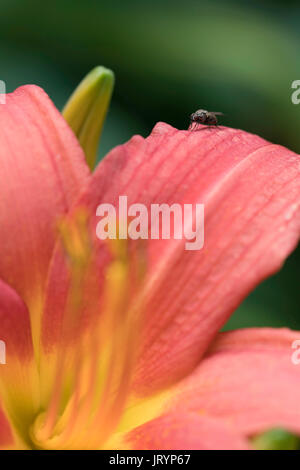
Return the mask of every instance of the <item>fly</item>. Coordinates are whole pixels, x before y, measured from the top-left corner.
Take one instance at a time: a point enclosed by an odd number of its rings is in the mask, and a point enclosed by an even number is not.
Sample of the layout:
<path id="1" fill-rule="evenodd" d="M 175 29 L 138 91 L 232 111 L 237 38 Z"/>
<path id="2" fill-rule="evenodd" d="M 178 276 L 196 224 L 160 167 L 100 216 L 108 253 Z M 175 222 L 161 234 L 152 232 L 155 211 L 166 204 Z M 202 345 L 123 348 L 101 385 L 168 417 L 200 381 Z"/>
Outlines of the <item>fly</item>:
<path id="1" fill-rule="evenodd" d="M 190 115 L 190 124 L 188 130 L 196 130 L 199 126 L 199 124 L 204 124 L 204 125 L 217 127 L 218 125 L 218 121 L 217 116 L 220 116 L 224 114 L 221 112 L 210 112 L 206 110 L 200 109 Z"/>

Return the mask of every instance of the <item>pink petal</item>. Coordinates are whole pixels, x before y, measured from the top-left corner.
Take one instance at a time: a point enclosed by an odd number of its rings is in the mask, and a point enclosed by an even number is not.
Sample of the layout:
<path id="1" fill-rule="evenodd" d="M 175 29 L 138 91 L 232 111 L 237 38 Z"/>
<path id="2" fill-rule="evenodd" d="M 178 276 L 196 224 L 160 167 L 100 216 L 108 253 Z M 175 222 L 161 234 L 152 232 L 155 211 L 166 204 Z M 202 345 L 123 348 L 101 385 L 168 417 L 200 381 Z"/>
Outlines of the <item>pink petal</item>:
<path id="1" fill-rule="evenodd" d="M 299 181 L 300 171 L 299 156 L 283 147 L 271 144 L 260 138 L 242 131 L 228 128 L 195 132 L 179 131 L 164 123 L 159 123 L 147 139 L 135 136 L 127 143 L 114 149 L 101 163 L 91 179 L 91 183 L 80 199 L 78 205 L 87 207 L 91 213 L 91 234 L 95 239 L 96 209 L 100 203 L 110 203 L 118 207 L 118 195 L 128 195 L 128 205 L 136 202 L 145 204 L 148 208 L 153 203 L 205 203 L 205 247 L 198 251 L 185 251 L 185 240 L 151 240 L 148 244 L 148 276 L 144 295 L 144 329 L 140 335 L 142 351 L 135 379 L 135 389 L 144 394 L 173 383 L 188 373 L 195 367 L 214 336 L 242 300 L 260 281 L 280 268 L 284 260 L 296 245 L 300 230 L 299 204 L 300 186 Z M 44 340 L 49 344 L 55 344 L 58 329 L 50 328 L 54 317 L 56 326 L 60 324 L 67 288 L 66 276 L 63 268 L 65 262 L 58 253 L 53 262 L 50 275 L 44 321 Z M 109 260 L 106 244 L 96 239 L 95 243 L 99 264 L 99 283 L 105 280 L 105 271 Z"/>
<path id="2" fill-rule="evenodd" d="M 266 329 L 248 329 L 219 334 L 199 366 L 194 372 L 173 390 L 174 397 L 171 401 L 170 408 L 187 412 L 196 412 L 221 420 L 237 432 L 245 436 L 249 436 L 266 431 L 273 428 L 281 427 L 300 436 L 300 403 L 299 399 L 300 381 L 300 365 L 292 363 L 292 354 L 296 352 L 292 347 L 293 342 L 300 339 L 300 332 L 292 331 L 285 329 Z"/>
<path id="3" fill-rule="evenodd" d="M 143 450 L 234 450 L 246 450 L 251 448 L 246 439 L 239 435 L 231 428 L 220 420 L 213 419 L 209 417 L 199 415 L 195 413 L 185 413 L 179 412 L 165 415 L 146 423 L 130 432 L 124 439 L 132 449 Z"/>
<path id="4" fill-rule="evenodd" d="M 6 96 L 6 104 L 0 106 L 0 162 L 1 166 L 0 179 L 1 194 L 0 207 L 0 224 L 1 228 L 0 243 L 3 248 L 0 261 L 0 277 L 16 289 L 30 306 L 32 311 L 39 306 L 49 263 L 55 240 L 57 220 L 67 211 L 80 189 L 85 183 L 89 174 L 82 151 L 75 137 L 67 124 L 43 90 L 35 86 L 25 86 Z"/>
<path id="5" fill-rule="evenodd" d="M 0 365 L 2 376 L 12 361 L 16 360 L 21 364 L 33 358 L 33 352 L 30 322 L 28 310 L 25 304 L 13 289 L 2 281 L 0 279 L 0 340 L 4 342 L 6 346 L 6 364 Z"/>
<path id="6" fill-rule="evenodd" d="M 4 363 L 0 363 L 0 401 L 2 406 L 14 427 L 23 435 L 28 436 L 26 428 L 31 424 L 33 418 L 37 413 L 39 409 L 39 390 L 38 373 L 34 357 L 29 314 L 27 307 L 15 291 L 9 286 L 0 280 L 0 339 L 5 345 Z M 3 422 L 0 415 L 0 427 Z"/>

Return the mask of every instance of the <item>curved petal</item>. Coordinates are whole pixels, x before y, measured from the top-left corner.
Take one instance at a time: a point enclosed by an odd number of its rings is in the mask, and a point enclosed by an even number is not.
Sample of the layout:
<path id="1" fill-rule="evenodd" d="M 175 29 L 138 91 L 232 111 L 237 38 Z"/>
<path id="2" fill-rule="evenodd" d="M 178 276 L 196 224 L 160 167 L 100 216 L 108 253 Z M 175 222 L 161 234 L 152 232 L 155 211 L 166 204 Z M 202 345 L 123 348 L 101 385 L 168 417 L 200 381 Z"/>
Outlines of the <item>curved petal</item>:
<path id="1" fill-rule="evenodd" d="M 188 373 L 195 367 L 214 336 L 245 296 L 263 279 L 278 269 L 297 242 L 300 230 L 299 203 L 299 156 L 285 148 L 271 144 L 258 137 L 239 130 L 225 128 L 195 132 L 180 131 L 160 122 L 146 140 L 136 135 L 127 143 L 114 149 L 100 164 L 93 176 L 90 185 L 80 198 L 78 205 L 88 208 L 91 216 L 90 226 L 100 267 L 99 282 L 105 280 L 105 270 L 109 261 L 106 244 L 96 240 L 96 208 L 101 203 L 110 203 L 118 207 L 119 195 L 126 195 L 128 206 L 134 203 L 143 203 L 150 210 L 151 203 L 205 204 L 205 242 L 202 250 L 186 251 L 185 240 L 149 240 L 147 246 L 147 282 L 139 297 L 144 306 L 144 327 L 141 335 L 141 355 L 135 378 L 135 389 L 144 394 L 171 384 Z M 54 260 L 50 274 L 45 312 L 45 325 L 50 325 L 54 314 L 56 319 L 55 325 L 59 325 L 67 292 L 62 257 L 58 254 Z M 55 340 L 57 330 L 48 327 L 44 339 L 49 344 Z"/>
<path id="2" fill-rule="evenodd" d="M 131 431 L 128 435 L 124 437 L 124 441 L 131 449 L 142 450 L 242 450 L 249 450 L 250 446 L 245 438 L 237 433 L 229 426 L 220 420 L 213 419 L 209 417 L 199 415 L 195 413 L 185 413 L 179 412 L 165 415 L 151 421 Z"/>
<path id="3" fill-rule="evenodd" d="M 17 290 L 29 307 L 32 314 L 40 305 L 46 275 L 55 239 L 57 219 L 66 212 L 81 188 L 87 180 L 89 173 L 82 151 L 73 133 L 44 91 L 35 86 L 25 86 L 17 89 L 14 93 L 6 95 L 6 104 L 0 107 L 0 163 L 1 167 L 0 178 L 1 195 L 0 202 L 0 245 L 6 248 L 1 252 L 0 267 L 0 277 Z"/>
<path id="4" fill-rule="evenodd" d="M 33 357 L 33 353 L 32 342 L 28 309 L 27 308 L 21 299 L 11 287 L 0 280 L 0 321 L 1 329 L 0 331 L 2 344 L 6 345 L 4 353 L 4 360 L 2 364 L 5 370 L 7 363 L 11 362 L 5 356 L 10 355 L 15 358 L 21 363 Z"/>
<path id="5" fill-rule="evenodd" d="M 2 349 L 0 369 L 0 391 L 1 403 L 14 428 L 26 442 L 28 429 L 39 409 L 39 380 L 34 356 L 29 315 L 28 309 L 22 300 L 12 288 L 0 280 L 0 337 Z"/>
<path id="6" fill-rule="evenodd" d="M 300 332 L 283 329 L 276 330 L 266 328 L 240 330 L 219 334 L 199 366 L 190 376 L 182 381 L 173 391 L 173 398 L 169 403 L 170 409 L 199 413 L 221 420 L 244 436 L 251 436 L 275 428 L 281 427 L 300 436 L 300 403 L 299 399 L 300 379 L 300 365 L 292 361 L 292 356 L 295 351 L 292 346 L 295 341 L 300 339 Z"/>

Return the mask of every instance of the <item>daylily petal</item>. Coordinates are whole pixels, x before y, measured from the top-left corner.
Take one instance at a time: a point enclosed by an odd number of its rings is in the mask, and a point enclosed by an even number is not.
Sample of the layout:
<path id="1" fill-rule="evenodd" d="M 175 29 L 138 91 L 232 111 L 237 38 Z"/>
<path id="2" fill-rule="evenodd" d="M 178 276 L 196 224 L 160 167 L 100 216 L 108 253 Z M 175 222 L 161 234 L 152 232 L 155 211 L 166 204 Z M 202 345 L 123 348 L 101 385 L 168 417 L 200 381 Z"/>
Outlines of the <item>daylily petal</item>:
<path id="1" fill-rule="evenodd" d="M 77 140 L 67 124 L 43 90 L 35 86 L 25 86 L 6 96 L 6 104 L 0 107 L 0 162 L 1 166 L 0 179 L 1 194 L 0 203 L 0 224 L 1 228 L 0 243 L 6 248 L 1 252 L 0 267 L 0 277 L 17 290 L 29 307 L 33 317 L 37 315 L 35 310 L 40 308 L 44 284 L 56 234 L 56 224 L 59 217 L 67 212 L 79 190 L 87 180 L 89 173 L 82 151 Z M 38 334 L 38 319 L 34 318 L 34 337 Z"/>
<path id="2" fill-rule="evenodd" d="M 213 419 L 209 417 L 199 415 L 195 413 L 185 413 L 179 412 L 165 415 L 151 421 L 135 429 L 122 439 L 127 443 L 130 449 L 157 450 L 240 450 L 246 450 L 251 448 L 247 440 L 236 432 L 229 426 L 220 420 Z"/>
<path id="3" fill-rule="evenodd" d="M 38 374 L 35 361 L 31 333 L 30 322 L 28 309 L 22 300 L 12 288 L 0 280 L 0 336 L 5 345 L 5 363 L 0 364 L 0 396 L 2 405 L 15 428 L 25 442 L 28 438 L 28 429 L 33 420 L 39 408 L 39 387 Z"/>
<path id="4" fill-rule="evenodd" d="M 136 135 L 127 144 L 117 147 L 100 163 L 88 187 L 79 199 L 78 205 L 90 210 L 91 237 L 96 238 L 96 208 L 101 203 L 110 203 L 117 207 L 120 194 L 128 196 L 128 204 L 141 203 L 149 208 L 152 203 L 178 203 L 205 203 L 205 247 L 198 251 L 185 251 L 185 240 L 149 240 L 147 257 L 148 279 L 140 295 L 143 299 L 144 311 L 144 327 L 141 335 L 141 357 L 135 380 L 135 388 L 143 394 L 174 383 L 194 368 L 214 336 L 242 300 L 262 279 L 276 271 L 297 243 L 300 230 L 299 204 L 300 176 L 299 156 L 283 147 L 271 144 L 258 137 L 239 130 L 225 128 L 195 132 L 180 131 L 160 122 L 146 140 Z M 67 288 L 64 261 L 59 253 L 53 263 L 49 278 L 45 322 L 49 326 L 54 315 L 58 326 L 66 299 Z M 96 240 L 95 245 L 99 263 L 99 282 L 104 284 L 107 265 L 110 261 L 106 244 Z M 55 342 L 56 331 L 45 330 L 46 343 Z"/>
<path id="5" fill-rule="evenodd" d="M 279 269 L 285 258 L 296 245 L 300 232 L 300 161 L 299 156 L 282 147 L 270 144 L 255 136 L 235 130 L 226 129 L 215 136 L 199 137 L 180 132 L 178 138 L 187 140 L 184 162 L 185 183 L 196 187 L 195 202 L 205 203 L 205 237 L 204 248 L 199 252 L 184 251 L 178 256 L 175 249 L 164 280 L 149 307 L 145 330 L 144 351 L 137 381 L 139 387 L 161 385 L 173 382 L 197 364 L 201 355 L 213 337 L 248 293 L 267 276 Z M 172 143 L 172 131 L 168 131 L 167 136 Z M 193 158 L 193 163 L 187 163 L 189 158 Z M 180 192 L 179 185 L 173 189 Z M 176 151 L 169 158 L 176 157 Z"/>
<path id="6" fill-rule="evenodd" d="M 292 355 L 295 351 L 292 347 L 293 341 L 300 339 L 300 332 L 292 331 L 285 329 L 264 329 L 248 329 L 219 334 L 199 366 L 189 377 L 185 379 L 173 390 L 174 396 L 169 403 L 170 409 L 193 412 L 219 419 L 243 435 L 249 437 L 273 428 L 282 428 L 300 436 L 300 404 L 299 400 L 300 378 L 300 365 L 295 365 L 292 361 Z"/>

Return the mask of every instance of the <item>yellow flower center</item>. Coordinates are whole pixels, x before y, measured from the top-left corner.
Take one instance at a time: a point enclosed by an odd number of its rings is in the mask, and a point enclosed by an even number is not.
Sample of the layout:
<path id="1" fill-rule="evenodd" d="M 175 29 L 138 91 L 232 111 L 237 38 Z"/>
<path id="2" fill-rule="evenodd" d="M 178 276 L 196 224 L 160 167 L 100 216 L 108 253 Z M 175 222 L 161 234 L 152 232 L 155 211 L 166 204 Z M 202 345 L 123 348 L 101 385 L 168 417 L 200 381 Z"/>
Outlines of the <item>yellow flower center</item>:
<path id="1" fill-rule="evenodd" d="M 106 271 L 101 303 L 99 301 L 99 290 L 96 261 L 93 257 L 88 230 L 88 220 L 84 211 L 80 208 L 72 218 L 60 224 L 60 233 L 70 272 L 70 285 L 62 329 L 61 342 L 57 346 L 54 358 L 49 357 L 48 367 L 50 379 L 49 398 L 45 406 L 36 417 L 30 429 L 30 439 L 36 448 L 51 449 L 93 449 L 102 447 L 117 427 L 127 401 L 138 347 L 137 340 L 137 330 L 140 319 L 139 309 L 131 305 L 132 279 L 126 240 L 109 240 L 111 258 Z M 139 269 L 137 281 L 141 280 L 141 269 Z"/>

